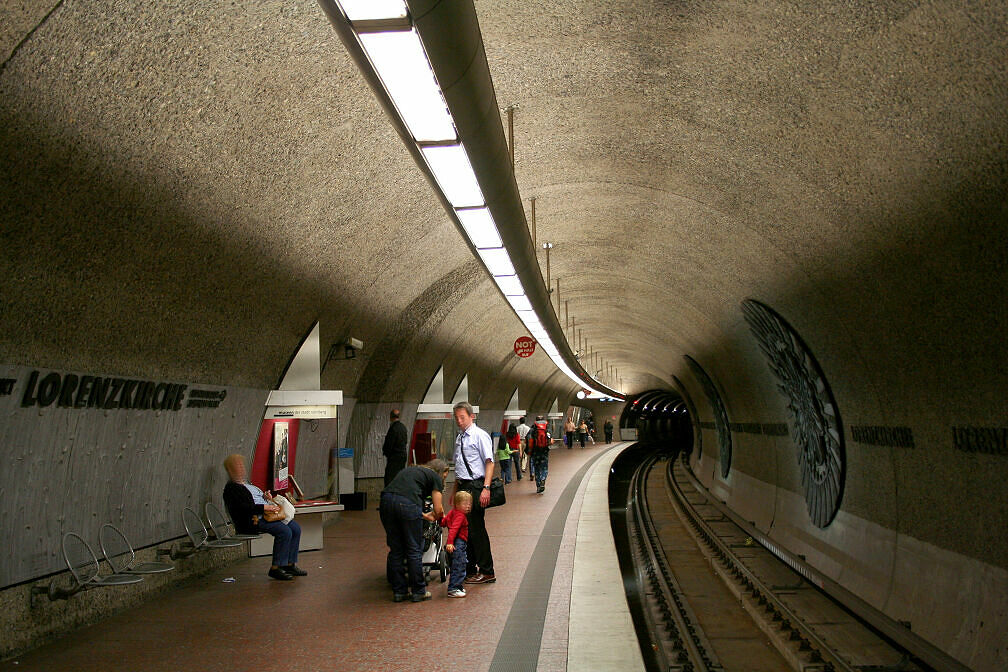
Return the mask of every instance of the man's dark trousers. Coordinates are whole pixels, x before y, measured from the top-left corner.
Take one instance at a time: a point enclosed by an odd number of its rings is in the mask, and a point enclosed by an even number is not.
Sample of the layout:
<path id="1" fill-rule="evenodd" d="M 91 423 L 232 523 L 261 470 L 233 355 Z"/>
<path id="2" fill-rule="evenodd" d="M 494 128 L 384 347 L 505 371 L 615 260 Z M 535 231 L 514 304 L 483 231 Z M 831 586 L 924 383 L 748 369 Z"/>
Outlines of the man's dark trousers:
<path id="1" fill-rule="evenodd" d="M 479 504 L 480 490 L 475 489 L 482 486 L 482 481 L 478 481 L 471 491 L 473 495 L 472 509 L 468 516 L 469 533 L 467 556 L 467 575 L 473 575 L 479 573 L 486 575 L 494 575 L 493 561 L 490 542 L 485 525 L 485 509 Z"/>
<path id="2" fill-rule="evenodd" d="M 400 455 L 391 455 L 387 457 L 387 462 L 384 475 L 384 485 L 388 486 L 398 473 L 404 469 L 406 465 L 406 454 Z"/>

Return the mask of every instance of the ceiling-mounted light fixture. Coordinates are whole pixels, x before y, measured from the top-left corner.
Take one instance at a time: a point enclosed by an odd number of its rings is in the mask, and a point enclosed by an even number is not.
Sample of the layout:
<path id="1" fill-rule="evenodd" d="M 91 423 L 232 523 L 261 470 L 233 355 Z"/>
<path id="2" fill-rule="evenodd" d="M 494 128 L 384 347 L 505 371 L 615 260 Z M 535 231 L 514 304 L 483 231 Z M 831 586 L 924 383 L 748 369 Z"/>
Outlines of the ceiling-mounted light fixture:
<path id="1" fill-rule="evenodd" d="M 404 0 L 318 0 L 395 123 L 398 130 L 447 203 L 449 211 L 524 326 L 558 368 L 573 381 L 599 395 L 607 388 L 586 371 L 578 374 L 570 367 L 576 364 L 566 340 L 562 340 L 563 352 L 555 345 L 542 321 L 546 320 L 558 337 L 562 336 L 546 286 L 546 305 L 538 305 L 542 278 L 537 269 L 530 276 L 526 256 L 534 262 L 534 248 L 529 256 L 512 237 L 504 241 L 494 216 L 494 208 L 501 204 L 487 203 L 465 143 L 467 135 L 461 134 L 426 48 L 421 30 L 437 32 L 433 25 L 444 25 L 425 13 L 426 24 L 417 27 Z M 473 21 L 461 23 L 475 26 L 475 9 L 461 0 L 457 3 L 443 4 L 437 10 L 456 17 L 469 16 Z M 493 91 L 483 53 L 478 53 L 483 59 L 484 77 Z M 482 148 L 480 131 L 469 133 Z M 521 220 L 520 199 L 515 187 L 515 202 Z M 507 224 L 515 224 L 512 217 L 503 215 Z M 517 254 L 519 270 L 510 254 Z M 523 235 L 528 236 L 522 220 Z"/>

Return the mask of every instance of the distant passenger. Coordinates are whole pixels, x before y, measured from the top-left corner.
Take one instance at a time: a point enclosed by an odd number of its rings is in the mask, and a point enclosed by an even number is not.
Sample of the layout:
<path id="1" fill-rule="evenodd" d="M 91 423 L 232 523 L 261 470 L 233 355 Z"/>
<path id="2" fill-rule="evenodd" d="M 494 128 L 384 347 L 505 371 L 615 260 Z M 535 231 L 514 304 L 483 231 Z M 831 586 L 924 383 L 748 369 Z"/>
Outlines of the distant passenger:
<path id="1" fill-rule="evenodd" d="M 385 437 L 382 451 L 387 461 L 384 476 L 384 485 L 388 486 L 395 477 L 406 465 L 407 460 L 408 434 L 406 427 L 400 420 L 400 412 L 397 408 L 390 412 L 390 425 Z"/>
<path id="2" fill-rule="evenodd" d="M 603 428 L 604 430 L 606 444 L 612 443 L 613 436 L 614 426 L 610 419 L 607 418 Z"/>
<path id="3" fill-rule="evenodd" d="M 548 431 L 548 424 L 540 414 L 536 420 L 534 427 L 528 436 L 527 445 L 530 456 L 530 463 L 535 474 L 535 480 L 537 487 L 537 493 L 542 494 L 545 489 L 545 485 L 548 474 L 549 448 L 552 442 L 552 438 Z"/>
<path id="4" fill-rule="evenodd" d="M 516 427 L 520 440 L 523 452 L 525 450 L 525 446 L 527 434 L 531 431 L 531 427 L 526 424 L 526 418 L 522 417 L 520 420 L 520 424 Z M 522 462 L 527 462 L 529 461 L 527 453 L 523 453 L 518 462 L 518 479 L 521 480 L 521 474 L 525 471 L 522 467 Z M 532 477 L 531 466 L 529 466 L 529 470 L 530 480 Z"/>
<path id="5" fill-rule="evenodd" d="M 294 576 L 306 576 L 307 572 L 296 566 L 302 529 L 294 519 L 287 522 L 281 520 L 270 522 L 265 519 L 266 512 L 279 513 L 281 507 L 266 500 L 273 498 L 269 491 L 265 492 L 247 481 L 247 469 L 242 455 L 232 454 L 225 459 L 224 466 L 230 479 L 224 488 L 223 501 L 237 532 L 243 534 L 253 534 L 268 533 L 274 537 L 273 544 L 272 564 L 268 573 L 271 578 L 283 581 L 291 580 Z"/>
<path id="6" fill-rule="evenodd" d="M 444 480 L 448 472 L 448 466 L 442 459 L 435 459 L 422 466 L 412 466 L 402 469 L 381 493 L 379 512 L 389 549 L 387 560 L 387 578 L 393 590 L 393 601 L 401 602 L 409 596 L 414 603 L 430 599 L 431 593 L 427 590 L 425 573 L 422 564 L 423 520 L 437 521 L 443 517 L 442 493 L 444 489 Z M 428 496 L 432 502 L 432 511 L 424 515 L 423 504 Z"/>
<path id="7" fill-rule="evenodd" d="M 460 431 L 455 441 L 454 455 L 456 480 L 456 491 L 467 490 L 473 495 L 473 506 L 469 518 L 469 546 L 466 584 L 480 584 L 496 582 L 490 541 L 485 524 L 485 508 L 490 500 L 490 484 L 493 474 L 493 444 L 488 433 L 474 424 L 474 408 L 467 402 L 460 402 L 453 407 L 455 421 Z"/>
<path id="8" fill-rule="evenodd" d="M 577 429 L 579 442 L 582 449 L 585 448 L 587 438 L 588 434 L 588 428 L 586 423 L 583 419 Z"/>
<path id="9" fill-rule="evenodd" d="M 515 425 L 511 423 L 507 431 L 506 438 L 511 454 L 511 466 L 516 475 L 517 480 L 522 480 L 522 476 L 521 459 L 524 451 L 519 433 Z"/>
<path id="10" fill-rule="evenodd" d="M 569 450 L 573 447 L 574 437 L 576 428 L 572 417 L 568 417 L 564 425 L 565 435 L 565 442 Z"/>

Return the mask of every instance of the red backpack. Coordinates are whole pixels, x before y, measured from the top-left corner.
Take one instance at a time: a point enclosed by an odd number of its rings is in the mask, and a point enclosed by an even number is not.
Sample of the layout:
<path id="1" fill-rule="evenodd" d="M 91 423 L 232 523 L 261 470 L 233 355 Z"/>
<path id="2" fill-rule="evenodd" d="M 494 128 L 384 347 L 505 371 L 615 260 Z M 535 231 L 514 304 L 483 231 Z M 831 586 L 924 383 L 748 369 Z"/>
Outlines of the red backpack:
<path id="1" fill-rule="evenodd" d="M 535 429 L 534 447 L 539 448 L 548 448 L 550 442 L 545 425 L 536 424 Z"/>

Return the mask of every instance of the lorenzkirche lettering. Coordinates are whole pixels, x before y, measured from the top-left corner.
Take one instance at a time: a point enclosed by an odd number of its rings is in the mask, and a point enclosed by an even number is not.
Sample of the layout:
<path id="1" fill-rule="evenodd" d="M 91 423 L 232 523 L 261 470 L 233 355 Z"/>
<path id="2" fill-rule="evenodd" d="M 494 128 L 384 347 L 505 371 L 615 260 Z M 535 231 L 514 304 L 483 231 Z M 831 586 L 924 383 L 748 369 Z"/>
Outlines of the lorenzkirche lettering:
<path id="1" fill-rule="evenodd" d="M 37 369 L 29 375 L 21 401 L 21 407 L 48 407 L 55 403 L 58 407 L 79 409 L 90 408 L 106 409 L 165 410 L 179 411 L 183 406 L 188 385 L 156 381 L 133 380 L 114 377 L 80 376 L 71 373 L 63 374 L 51 372 L 43 376 Z"/>

